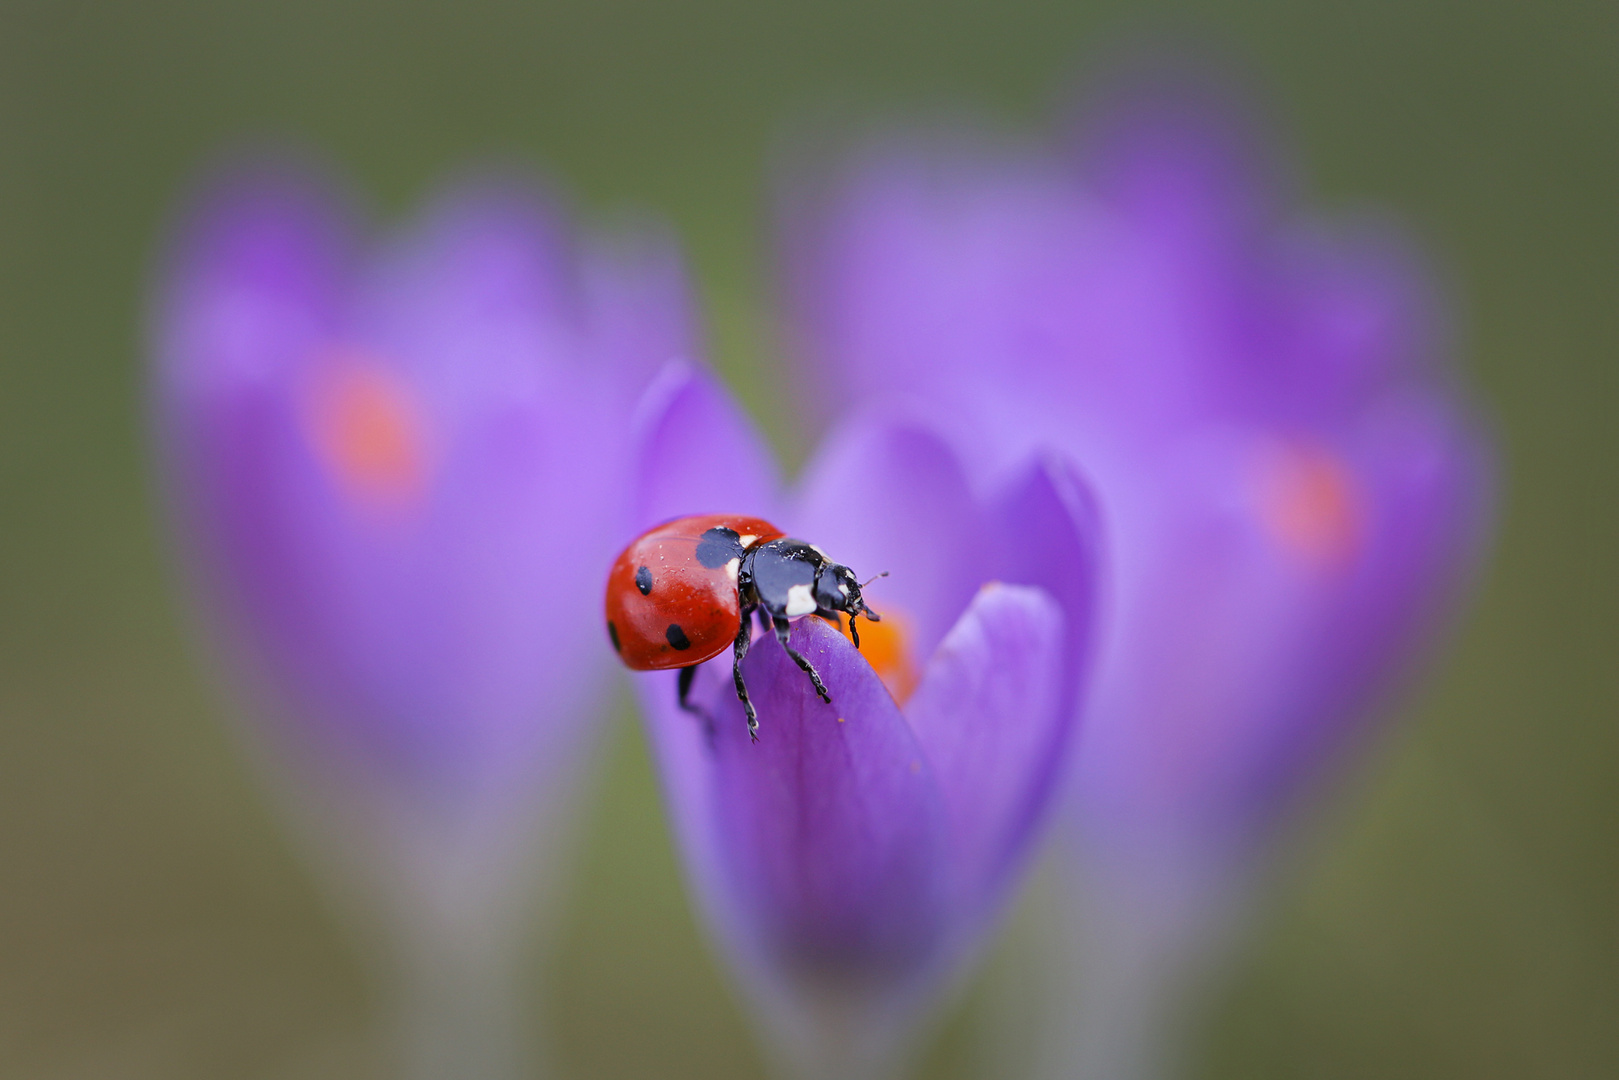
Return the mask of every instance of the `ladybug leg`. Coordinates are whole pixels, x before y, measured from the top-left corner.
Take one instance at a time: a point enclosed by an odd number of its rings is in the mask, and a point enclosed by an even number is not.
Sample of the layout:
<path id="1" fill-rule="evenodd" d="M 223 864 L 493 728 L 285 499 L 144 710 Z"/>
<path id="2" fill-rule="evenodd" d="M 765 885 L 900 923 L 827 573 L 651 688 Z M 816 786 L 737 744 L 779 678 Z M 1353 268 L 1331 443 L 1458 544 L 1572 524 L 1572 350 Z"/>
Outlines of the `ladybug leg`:
<path id="1" fill-rule="evenodd" d="M 680 708 L 700 718 L 702 722 L 705 736 L 712 749 L 715 730 L 713 718 L 707 709 L 690 701 L 689 694 L 693 684 L 698 664 L 679 669 L 678 686 L 678 703 Z"/>
<path id="2" fill-rule="evenodd" d="M 789 645 L 790 621 L 780 616 L 774 618 L 774 629 L 778 640 L 785 651 L 810 678 L 817 693 L 824 702 L 830 704 L 831 698 L 821 678 L 809 661 Z"/>
<path id="3" fill-rule="evenodd" d="M 743 706 L 746 715 L 750 739 L 754 742 L 758 741 L 758 724 L 756 711 L 749 697 L 741 669 L 741 665 L 750 647 L 752 627 L 751 611 L 744 613 L 734 645 L 733 677 L 737 696 Z"/>
<path id="4" fill-rule="evenodd" d="M 678 703 L 680 708 L 688 712 L 699 713 L 703 710 L 689 702 L 689 694 L 693 684 L 697 666 L 693 665 L 679 669 L 678 684 Z"/>

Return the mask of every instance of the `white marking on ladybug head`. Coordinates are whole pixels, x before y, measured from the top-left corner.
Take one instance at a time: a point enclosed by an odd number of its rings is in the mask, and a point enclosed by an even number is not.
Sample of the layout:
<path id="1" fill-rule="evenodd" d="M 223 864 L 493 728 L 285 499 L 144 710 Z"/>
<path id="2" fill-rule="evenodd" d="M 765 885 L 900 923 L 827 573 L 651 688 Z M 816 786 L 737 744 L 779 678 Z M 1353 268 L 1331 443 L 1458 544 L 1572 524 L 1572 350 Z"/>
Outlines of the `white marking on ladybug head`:
<path id="1" fill-rule="evenodd" d="M 725 564 L 726 574 L 733 583 L 737 581 L 739 573 L 740 558 L 733 558 Z"/>
<path id="2" fill-rule="evenodd" d="M 752 546 L 756 542 L 758 538 L 757 534 L 746 534 L 739 537 L 739 542 L 745 549 Z"/>
<path id="3" fill-rule="evenodd" d="M 849 596 L 849 586 L 845 583 L 839 583 L 838 589 L 842 596 L 846 598 Z"/>
<path id="4" fill-rule="evenodd" d="M 790 618 L 811 614 L 818 609 L 809 584 L 798 584 L 789 587 L 785 614 Z"/>

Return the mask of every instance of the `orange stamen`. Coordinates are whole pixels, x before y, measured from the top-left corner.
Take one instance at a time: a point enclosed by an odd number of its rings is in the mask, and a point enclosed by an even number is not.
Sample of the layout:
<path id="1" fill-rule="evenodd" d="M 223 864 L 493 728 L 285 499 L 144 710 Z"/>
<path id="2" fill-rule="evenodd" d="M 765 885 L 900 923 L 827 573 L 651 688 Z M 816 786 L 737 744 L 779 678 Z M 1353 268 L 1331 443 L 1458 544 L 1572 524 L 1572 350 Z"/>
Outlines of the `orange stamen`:
<path id="1" fill-rule="evenodd" d="M 1365 509 L 1361 484 L 1349 464 L 1325 447 L 1290 443 L 1266 463 L 1260 491 L 1260 513 L 1264 524 L 1281 547 L 1317 569 L 1341 568 L 1355 556 L 1363 541 Z"/>
<path id="2" fill-rule="evenodd" d="M 362 356 L 342 354 L 321 363 L 312 382 L 308 410 L 312 440 L 320 458 L 344 490 L 359 501 L 373 507 L 397 508 L 415 502 L 425 490 L 427 475 L 425 426 L 410 386 L 395 373 Z"/>
<path id="3" fill-rule="evenodd" d="M 885 606 L 881 613 L 883 621 L 875 622 L 862 618 L 858 624 L 861 653 L 883 682 L 898 705 L 903 705 L 916 688 L 919 676 L 908 646 L 908 621 L 893 610 L 891 606 Z M 851 637 L 847 623 L 840 619 L 839 626 L 846 637 Z"/>

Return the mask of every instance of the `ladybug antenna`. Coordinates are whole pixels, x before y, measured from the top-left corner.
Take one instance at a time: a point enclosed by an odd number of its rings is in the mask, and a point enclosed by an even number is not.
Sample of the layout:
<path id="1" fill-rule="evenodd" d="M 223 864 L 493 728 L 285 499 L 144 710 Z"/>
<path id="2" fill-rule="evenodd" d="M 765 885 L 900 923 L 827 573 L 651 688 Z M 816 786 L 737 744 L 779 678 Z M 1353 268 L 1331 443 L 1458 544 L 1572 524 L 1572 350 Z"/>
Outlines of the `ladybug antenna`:
<path id="1" fill-rule="evenodd" d="M 881 616 L 877 613 L 871 610 L 861 597 L 860 606 L 864 615 L 872 622 L 881 622 Z M 883 571 L 864 582 L 859 587 L 862 591 L 874 581 L 880 578 L 889 576 L 889 571 Z"/>

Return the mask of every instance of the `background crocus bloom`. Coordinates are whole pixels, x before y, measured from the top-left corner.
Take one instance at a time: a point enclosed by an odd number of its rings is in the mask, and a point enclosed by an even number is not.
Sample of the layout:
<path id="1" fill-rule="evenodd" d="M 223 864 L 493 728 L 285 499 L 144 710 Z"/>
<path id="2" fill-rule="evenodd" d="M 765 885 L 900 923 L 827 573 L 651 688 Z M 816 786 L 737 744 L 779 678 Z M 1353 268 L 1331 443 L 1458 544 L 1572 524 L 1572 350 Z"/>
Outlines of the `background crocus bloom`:
<path id="1" fill-rule="evenodd" d="M 1163 1038 L 1139 1025 L 1158 978 L 1174 982 L 1178 949 L 1195 949 L 1210 907 L 1295 796 L 1321 775 L 1430 635 L 1471 564 L 1484 528 L 1485 455 L 1473 425 L 1437 364 L 1439 348 L 1420 275 L 1388 236 L 1289 220 L 1260 143 L 1211 96 L 1168 91 L 1130 94 L 1094 118 L 1078 151 L 999 153 L 981 145 L 876 147 L 826 199 L 798 207 L 788 221 L 788 273 L 811 384 L 829 397 L 905 403 L 952 427 L 987 476 L 1037 445 L 1058 448 L 1094 479 L 1114 577 L 1075 785 L 1076 851 L 1087 882 L 1085 977 L 1097 987 L 1077 1019 L 1061 1018 L 1077 1059 L 1054 1062 L 1052 1072 L 1117 1079 L 1148 1067 L 1135 1055 Z"/>
<path id="2" fill-rule="evenodd" d="M 171 256 L 158 305 L 153 378 L 161 459 L 191 573 L 232 674 L 241 680 L 289 801 L 343 868 L 367 877 L 424 994 L 443 998 L 424 1007 L 478 1012 L 503 1006 L 478 1000 L 479 965 L 510 964 L 511 934 L 531 922 L 530 859 L 602 713 L 608 663 L 595 633 L 600 569 L 629 519 L 630 463 L 622 434 L 645 370 L 688 349 L 685 300 L 677 265 L 666 250 L 578 250 L 547 206 L 517 185 L 468 185 L 436 201 L 411 231 L 364 251 L 342 202 L 304 173 L 275 169 L 241 173 L 204 197 Z M 464 1057 L 421 1064 L 439 1075 L 477 1075 L 483 1066 Z M 503 1053 L 493 1037 L 470 1053 L 497 1061 Z"/>
<path id="3" fill-rule="evenodd" d="M 1084 679 L 1096 578 L 1095 538 L 1086 488 L 1062 465 L 1035 461 L 988 497 L 974 494 L 954 453 L 916 426 L 858 422 L 843 428 L 809 467 L 796 497 L 782 498 L 762 441 L 710 379 L 684 365 L 673 365 L 650 390 L 638 427 L 642 520 L 651 523 L 683 512 L 759 513 L 865 575 L 891 570 L 865 593 L 884 621 L 861 627 L 862 653 L 828 623 L 810 617 L 795 622 L 792 642 L 817 666 L 833 698 L 827 706 L 773 638 L 759 638 L 743 665 L 761 727 L 753 746 L 733 689 L 729 652 L 700 668 L 692 693 L 708 722 L 677 708 L 674 673 L 639 677 L 646 722 L 691 884 L 748 997 L 796 1069 L 815 1078 L 879 1075 L 895 1065 L 925 1005 L 978 942 L 1017 879 L 1052 804 Z"/>

